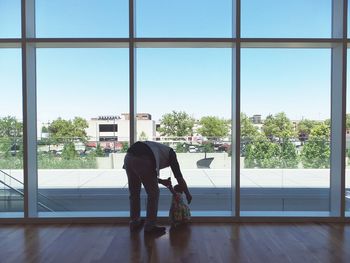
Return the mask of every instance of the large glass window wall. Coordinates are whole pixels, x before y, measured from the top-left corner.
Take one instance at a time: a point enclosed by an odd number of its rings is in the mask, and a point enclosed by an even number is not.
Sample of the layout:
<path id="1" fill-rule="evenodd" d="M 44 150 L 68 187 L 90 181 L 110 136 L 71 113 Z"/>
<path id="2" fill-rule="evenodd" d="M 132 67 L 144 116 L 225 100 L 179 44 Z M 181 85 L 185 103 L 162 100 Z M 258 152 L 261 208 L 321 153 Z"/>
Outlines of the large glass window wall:
<path id="1" fill-rule="evenodd" d="M 104 211 L 126 211 L 128 202 L 125 185 L 127 181 L 122 168 L 125 149 L 129 141 L 129 121 L 124 117 L 129 108 L 128 93 L 128 53 L 126 49 L 118 48 L 83 49 L 79 48 L 58 48 L 44 49 L 38 48 L 36 57 L 37 65 L 37 115 L 38 147 L 38 199 L 39 211 L 48 212 L 71 212 Z M 106 125 L 112 129 L 105 130 Z M 41 209 L 44 204 L 46 209 Z"/>
<path id="2" fill-rule="evenodd" d="M 23 216 L 23 199 L 24 195 L 23 178 L 23 129 L 22 106 L 22 91 L 21 84 L 22 80 L 21 61 L 21 51 L 19 48 L 7 49 L 0 49 L 0 89 L 2 101 L 0 104 L 0 215 L 10 213 Z"/>
<path id="3" fill-rule="evenodd" d="M 240 182 L 241 190 L 241 215 L 259 215 L 265 213 L 269 215 L 288 215 L 302 211 L 306 214 L 317 215 L 329 213 L 330 201 L 329 191 L 330 183 L 330 83 L 331 54 L 330 49 L 242 49 L 241 64 L 241 164 Z"/>
<path id="4" fill-rule="evenodd" d="M 193 197 L 191 207 L 194 217 L 222 217 L 235 218 L 276 216 L 281 217 L 349 217 L 348 159 L 347 130 L 344 101 L 339 94 L 345 94 L 347 33 L 345 28 L 347 0 L 305 1 L 247 0 L 203 1 L 166 1 L 116 0 L 94 1 L 51 1 L 34 0 L 15 1 L 0 0 L 0 88 L 3 100 L 0 104 L 0 156 L 1 204 L 0 217 L 18 217 L 24 214 L 26 218 L 97 216 L 128 217 L 128 186 L 125 172 L 122 168 L 124 155 L 130 144 L 138 140 L 151 140 L 166 144 L 174 148 Z M 171 197 L 167 189 L 161 187 L 160 216 L 167 216 Z M 183 125 L 176 119 L 184 116 L 191 125 L 184 133 L 176 133 Z M 163 169 L 161 176 L 176 181 L 169 169 Z M 143 207 L 145 211 L 145 199 L 143 194 Z"/>
<path id="5" fill-rule="evenodd" d="M 182 0 L 175 1 L 169 0 L 152 0 L 148 1 L 140 0 L 136 0 L 136 31 L 137 37 L 156 37 L 160 38 L 169 37 L 210 38 L 217 37 L 224 38 L 228 38 L 232 37 L 232 32 L 234 25 L 232 22 L 232 0 L 211 1 L 191 0 L 192 1 Z"/>
<path id="6" fill-rule="evenodd" d="M 247 38 L 330 38 L 332 26 L 331 22 L 332 12 L 332 0 L 296 0 L 290 1 L 268 0 L 241 0 L 241 23 L 242 37 Z"/>
<path id="7" fill-rule="evenodd" d="M 138 120 L 137 131 L 137 140 L 152 140 L 168 145 L 176 151 L 178 160 L 184 177 L 195 197 L 191 205 L 193 215 L 205 215 L 206 211 L 214 212 L 218 215 L 229 215 L 232 207 L 231 176 L 231 80 L 231 48 L 165 48 L 161 49 L 149 48 L 137 49 L 137 96 L 137 108 L 139 112 L 150 113 L 151 122 Z M 171 198 L 166 188 L 161 190 L 159 210 L 168 211 Z M 160 176 L 164 179 L 170 177 L 174 185 L 177 183 L 170 169 L 161 170 Z M 159 128 L 151 133 L 147 123 Z"/>
<path id="8" fill-rule="evenodd" d="M 19 0 L 1 0 L 0 3 L 0 38 L 20 38 L 21 36 L 21 1 Z"/>
<path id="9" fill-rule="evenodd" d="M 37 37 L 46 38 L 53 38 L 66 37 L 75 38 L 79 37 L 86 38 L 93 38 L 97 37 L 102 38 L 123 37 L 127 37 L 129 32 L 128 27 L 128 0 L 105 0 L 101 1 L 97 0 L 76 0 L 72 1 L 68 0 L 54 0 L 50 1 L 42 0 L 36 0 L 35 16 L 36 18 L 36 33 Z"/>

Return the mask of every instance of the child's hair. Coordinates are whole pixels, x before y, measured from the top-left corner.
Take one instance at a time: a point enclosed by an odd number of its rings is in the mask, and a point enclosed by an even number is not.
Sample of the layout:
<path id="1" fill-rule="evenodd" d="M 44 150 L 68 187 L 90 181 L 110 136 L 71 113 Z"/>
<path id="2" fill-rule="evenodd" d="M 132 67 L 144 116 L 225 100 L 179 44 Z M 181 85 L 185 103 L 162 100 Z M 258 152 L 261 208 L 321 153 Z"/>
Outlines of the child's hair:
<path id="1" fill-rule="evenodd" d="M 182 187 L 178 184 L 174 186 L 174 191 L 180 193 L 184 192 L 183 191 Z"/>

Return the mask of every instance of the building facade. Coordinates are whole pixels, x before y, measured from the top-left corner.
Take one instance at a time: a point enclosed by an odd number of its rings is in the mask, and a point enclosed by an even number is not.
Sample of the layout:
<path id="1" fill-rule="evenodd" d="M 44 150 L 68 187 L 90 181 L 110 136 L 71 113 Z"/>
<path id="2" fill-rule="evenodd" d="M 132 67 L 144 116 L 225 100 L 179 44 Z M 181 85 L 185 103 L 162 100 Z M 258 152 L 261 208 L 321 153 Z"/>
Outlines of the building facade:
<path id="1" fill-rule="evenodd" d="M 123 142 L 129 142 L 130 131 L 129 126 L 130 125 L 129 114 L 121 114 L 121 116 L 100 116 L 95 118 L 91 118 L 88 122 L 89 127 L 86 130 L 88 138 L 88 145 L 94 147 L 98 144 L 103 148 L 108 148 L 112 150 L 117 151 L 121 149 Z M 151 115 L 146 113 L 137 114 L 136 120 L 138 128 L 141 132 L 137 135 L 138 140 L 153 140 L 156 135 L 156 128 L 155 121 L 151 119 Z"/>

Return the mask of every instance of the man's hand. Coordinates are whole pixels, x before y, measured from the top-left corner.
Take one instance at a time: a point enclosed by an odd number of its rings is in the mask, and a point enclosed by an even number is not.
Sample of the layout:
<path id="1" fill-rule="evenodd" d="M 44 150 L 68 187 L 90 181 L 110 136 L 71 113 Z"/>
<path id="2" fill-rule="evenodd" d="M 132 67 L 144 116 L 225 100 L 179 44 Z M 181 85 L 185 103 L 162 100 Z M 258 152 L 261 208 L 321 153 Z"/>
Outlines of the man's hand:
<path id="1" fill-rule="evenodd" d="M 187 203 L 190 204 L 192 200 L 192 195 L 189 193 L 186 194 Z"/>
<path id="2" fill-rule="evenodd" d="M 180 184 L 183 190 L 184 188 L 184 193 L 185 193 L 188 204 L 190 204 L 192 200 L 192 196 L 189 191 L 185 180 L 184 181 L 183 177 L 179 177 L 177 178 L 176 178 L 178 182 L 179 186 Z"/>
<path id="3" fill-rule="evenodd" d="M 165 180 L 164 181 L 164 186 L 168 187 L 172 185 L 171 180 L 171 178 L 169 177 Z"/>
<path id="4" fill-rule="evenodd" d="M 171 186 L 171 179 L 169 176 L 169 178 L 165 180 L 161 179 L 158 179 L 158 182 L 164 186 L 167 187 Z"/>

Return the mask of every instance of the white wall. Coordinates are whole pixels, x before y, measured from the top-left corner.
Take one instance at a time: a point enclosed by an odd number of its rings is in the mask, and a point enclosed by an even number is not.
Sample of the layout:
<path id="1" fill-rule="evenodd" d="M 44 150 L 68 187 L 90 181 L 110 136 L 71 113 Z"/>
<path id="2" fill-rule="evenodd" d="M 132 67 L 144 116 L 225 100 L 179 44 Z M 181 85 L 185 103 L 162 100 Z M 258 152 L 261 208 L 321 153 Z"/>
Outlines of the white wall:
<path id="1" fill-rule="evenodd" d="M 155 122 L 152 120 L 137 120 L 137 140 L 139 140 L 140 135 L 143 131 L 146 134 L 147 140 L 152 140 L 155 138 L 156 134 Z"/>
<path id="2" fill-rule="evenodd" d="M 119 120 L 89 120 L 88 123 L 89 127 L 85 130 L 91 141 L 98 141 L 100 136 L 114 136 L 112 135 L 118 136 L 118 141 L 129 141 L 129 120 L 117 119 Z M 137 120 L 137 132 L 138 130 L 137 140 L 142 131 L 145 132 L 146 136 L 148 140 L 152 140 L 156 135 L 156 131 L 155 122 L 152 120 Z M 118 124 L 118 131 L 114 133 L 112 132 L 107 132 L 99 133 L 99 124 Z"/>

